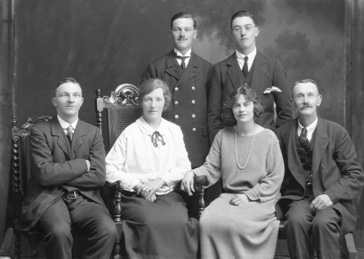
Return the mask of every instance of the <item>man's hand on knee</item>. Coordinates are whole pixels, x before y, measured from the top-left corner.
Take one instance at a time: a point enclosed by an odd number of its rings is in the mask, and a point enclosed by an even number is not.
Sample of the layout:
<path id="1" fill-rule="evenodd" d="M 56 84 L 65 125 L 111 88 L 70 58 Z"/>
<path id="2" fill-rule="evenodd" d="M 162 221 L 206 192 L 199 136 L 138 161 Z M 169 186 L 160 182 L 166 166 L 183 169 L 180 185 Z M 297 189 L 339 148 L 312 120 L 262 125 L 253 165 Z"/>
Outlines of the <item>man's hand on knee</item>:
<path id="1" fill-rule="evenodd" d="M 313 210 L 321 210 L 329 207 L 333 205 L 333 203 L 327 194 L 322 194 L 318 196 L 311 202 L 310 208 Z"/>

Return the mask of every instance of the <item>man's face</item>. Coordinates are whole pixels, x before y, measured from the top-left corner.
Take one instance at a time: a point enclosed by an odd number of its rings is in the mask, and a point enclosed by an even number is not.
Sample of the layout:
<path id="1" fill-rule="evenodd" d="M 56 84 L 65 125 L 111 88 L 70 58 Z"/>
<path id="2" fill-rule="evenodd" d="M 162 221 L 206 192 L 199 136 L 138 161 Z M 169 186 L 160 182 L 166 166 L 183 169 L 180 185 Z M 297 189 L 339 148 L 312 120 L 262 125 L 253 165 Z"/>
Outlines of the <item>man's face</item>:
<path id="1" fill-rule="evenodd" d="M 174 20 L 172 24 L 172 27 L 170 31 L 170 35 L 173 41 L 174 47 L 175 48 L 183 54 L 185 54 L 190 48 L 191 50 L 193 40 L 196 36 L 198 31 L 194 29 L 193 24 L 193 19 L 189 18 L 179 18 L 175 20 Z"/>
<path id="2" fill-rule="evenodd" d="M 251 18 L 247 16 L 242 16 L 244 17 L 239 17 L 235 18 L 232 22 L 232 26 L 231 31 L 234 41 L 237 50 L 242 53 L 245 54 L 249 54 L 255 47 L 256 46 L 255 39 L 259 34 L 259 29 L 255 26 L 254 22 Z"/>
<path id="3" fill-rule="evenodd" d="M 322 98 L 317 89 L 316 85 L 310 82 L 306 82 L 308 83 L 299 83 L 295 85 L 292 91 L 293 97 L 293 102 L 294 106 L 297 110 L 299 116 L 309 117 L 310 116 L 316 116 L 317 112 L 317 107 L 321 105 Z"/>
<path id="4" fill-rule="evenodd" d="M 52 104 L 57 108 L 57 113 L 62 119 L 66 120 L 78 117 L 79 110 L 83 103 L 82 91 L 79 85 L 71 82 L 67 82 L 59 86 L 58 87 L 55 92 L 55 96 L 52 99 Z"/>

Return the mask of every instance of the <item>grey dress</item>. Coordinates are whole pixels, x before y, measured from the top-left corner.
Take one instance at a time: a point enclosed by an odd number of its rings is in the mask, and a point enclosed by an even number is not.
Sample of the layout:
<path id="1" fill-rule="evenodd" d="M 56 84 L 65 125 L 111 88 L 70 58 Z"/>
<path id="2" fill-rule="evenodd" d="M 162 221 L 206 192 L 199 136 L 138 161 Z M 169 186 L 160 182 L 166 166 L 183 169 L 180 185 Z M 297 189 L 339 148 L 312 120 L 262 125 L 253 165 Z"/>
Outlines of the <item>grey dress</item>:
<path id="1" fill-rule="evenodd" d="M 247 159 L 253 137 L 244 137 L 236 135 L 233 126 L 220 130 L 217 134 L 204 165 L 192 171 L 197 175 L 209 175 L 213 184 L 221 178 L 224 192 L 206 208 L 200 220 L 200 230 L 201 254 L 203 259 L 222 258 L 226 259 L 255 258 L 273 258 L 275 252 L 279 223 L 275 215 L 275 204 L 280 196 L 280 188 L 284 173 L 284 165 L 278 140 L 273 132 L 267 129 L 256 133 L 253 142 L 249 159 Z M 234 195 L 245 193 L 249 201 L 238 206 L 231 205 L 229 202 Z M 242 168 L 246 162 L 246 166 L 242 171 L 237 165 L 237 155 L 238 154 L 239 163 Z"/>

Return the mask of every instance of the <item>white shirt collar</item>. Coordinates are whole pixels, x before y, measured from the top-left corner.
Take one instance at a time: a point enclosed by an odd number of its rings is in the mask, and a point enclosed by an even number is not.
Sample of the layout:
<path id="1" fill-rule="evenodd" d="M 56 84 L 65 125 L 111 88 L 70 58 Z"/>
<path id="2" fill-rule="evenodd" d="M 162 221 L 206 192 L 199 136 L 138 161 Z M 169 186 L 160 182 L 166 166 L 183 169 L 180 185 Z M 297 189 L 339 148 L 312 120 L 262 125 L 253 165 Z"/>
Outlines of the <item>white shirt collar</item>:
<path id="1" fill-rule="evenodd" d="M 248 67 L 249 71 L 252 65 L 254 60 L 257 53 L 257 51 L 256 47 L 255 47 L 252 52 L 247 55 L 242 54 L 237 50 L 235 51 L 236 53 L 238 64 L 239 62 L 240 69 L 242 69 L 244 64 L 244 60 L 245 56 L 249 57 L 248 58 Z"/>
<path id="2" fill-rule="evenodd" d="M 72 125 L 74 131 L 76 128 L 76 126 L 78 122 L 78 118 L 77 117 L 76 121 L 71 124 L 65 121 L 58 115 L 57 116 L 58 120 L 61 125 L 61 126 L 64 130 L 68 130 L 66 129 L 70 126 L 68 125 Z"/>
<path id="3" fill-rule="evenodd" d="M 187 51 L 185 55 L 182 55 L 178 50 L 174 48 L 174 52 L 175 52 L 177 56 L 185 56 L 187 57 L 184 61 L 185 66 L 187 67 L 190 59 L 191 58 L 191 54 L 192 50 L 190 49 Z M 180 58 L 176 58 L 177 61 L 180 66 L 182 62 L 182 59 Z"/>
<path id="4" fill-rule="evenodd" d="M 317 126 L 318 120 L 318 118 L 316 118 L 315 121 L 308 126 L 306 127 L 307 131 L 307 137 L 310 142 L 312 138 L 312 136 Z M 299 121 L 298 119 L 298 130 L 297 132 L 299 137 L 301 133 L 301 132 L 304 127 Z"/>
<path id="5" fill-rule="evenodd" d="M 168 130 L 168 126 L 165 119 L 163 119 L 162 117 L 161 122 L 157 130 L 155 130 L 147 123 L 143 117 L 142 115 L 136 122 L 143 130 L 143 131 L 146 135 L 150 135 L 150 136 L 156 131 L 158 131 L 161 135 L 165 135 Z"/>

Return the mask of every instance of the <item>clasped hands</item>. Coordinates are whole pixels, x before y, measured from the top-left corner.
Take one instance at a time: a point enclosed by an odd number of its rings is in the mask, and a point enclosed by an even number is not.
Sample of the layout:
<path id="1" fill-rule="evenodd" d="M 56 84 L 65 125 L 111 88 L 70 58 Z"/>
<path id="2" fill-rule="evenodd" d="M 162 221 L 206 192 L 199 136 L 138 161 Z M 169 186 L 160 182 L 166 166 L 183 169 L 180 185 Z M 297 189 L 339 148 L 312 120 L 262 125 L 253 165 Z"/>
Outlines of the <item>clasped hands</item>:
<path id="1" fill-rule="evenodd" d="M 163 179 L 161 178 L 156 178 L 156 179 L 145 182 L 141 182 L 134 187 L 134 189 L 138 195 L 140 195 L 145 199 L 149 201 L 154 202 L 156 199 L 156 194 L 155 194 L 165 183 Z"/>

